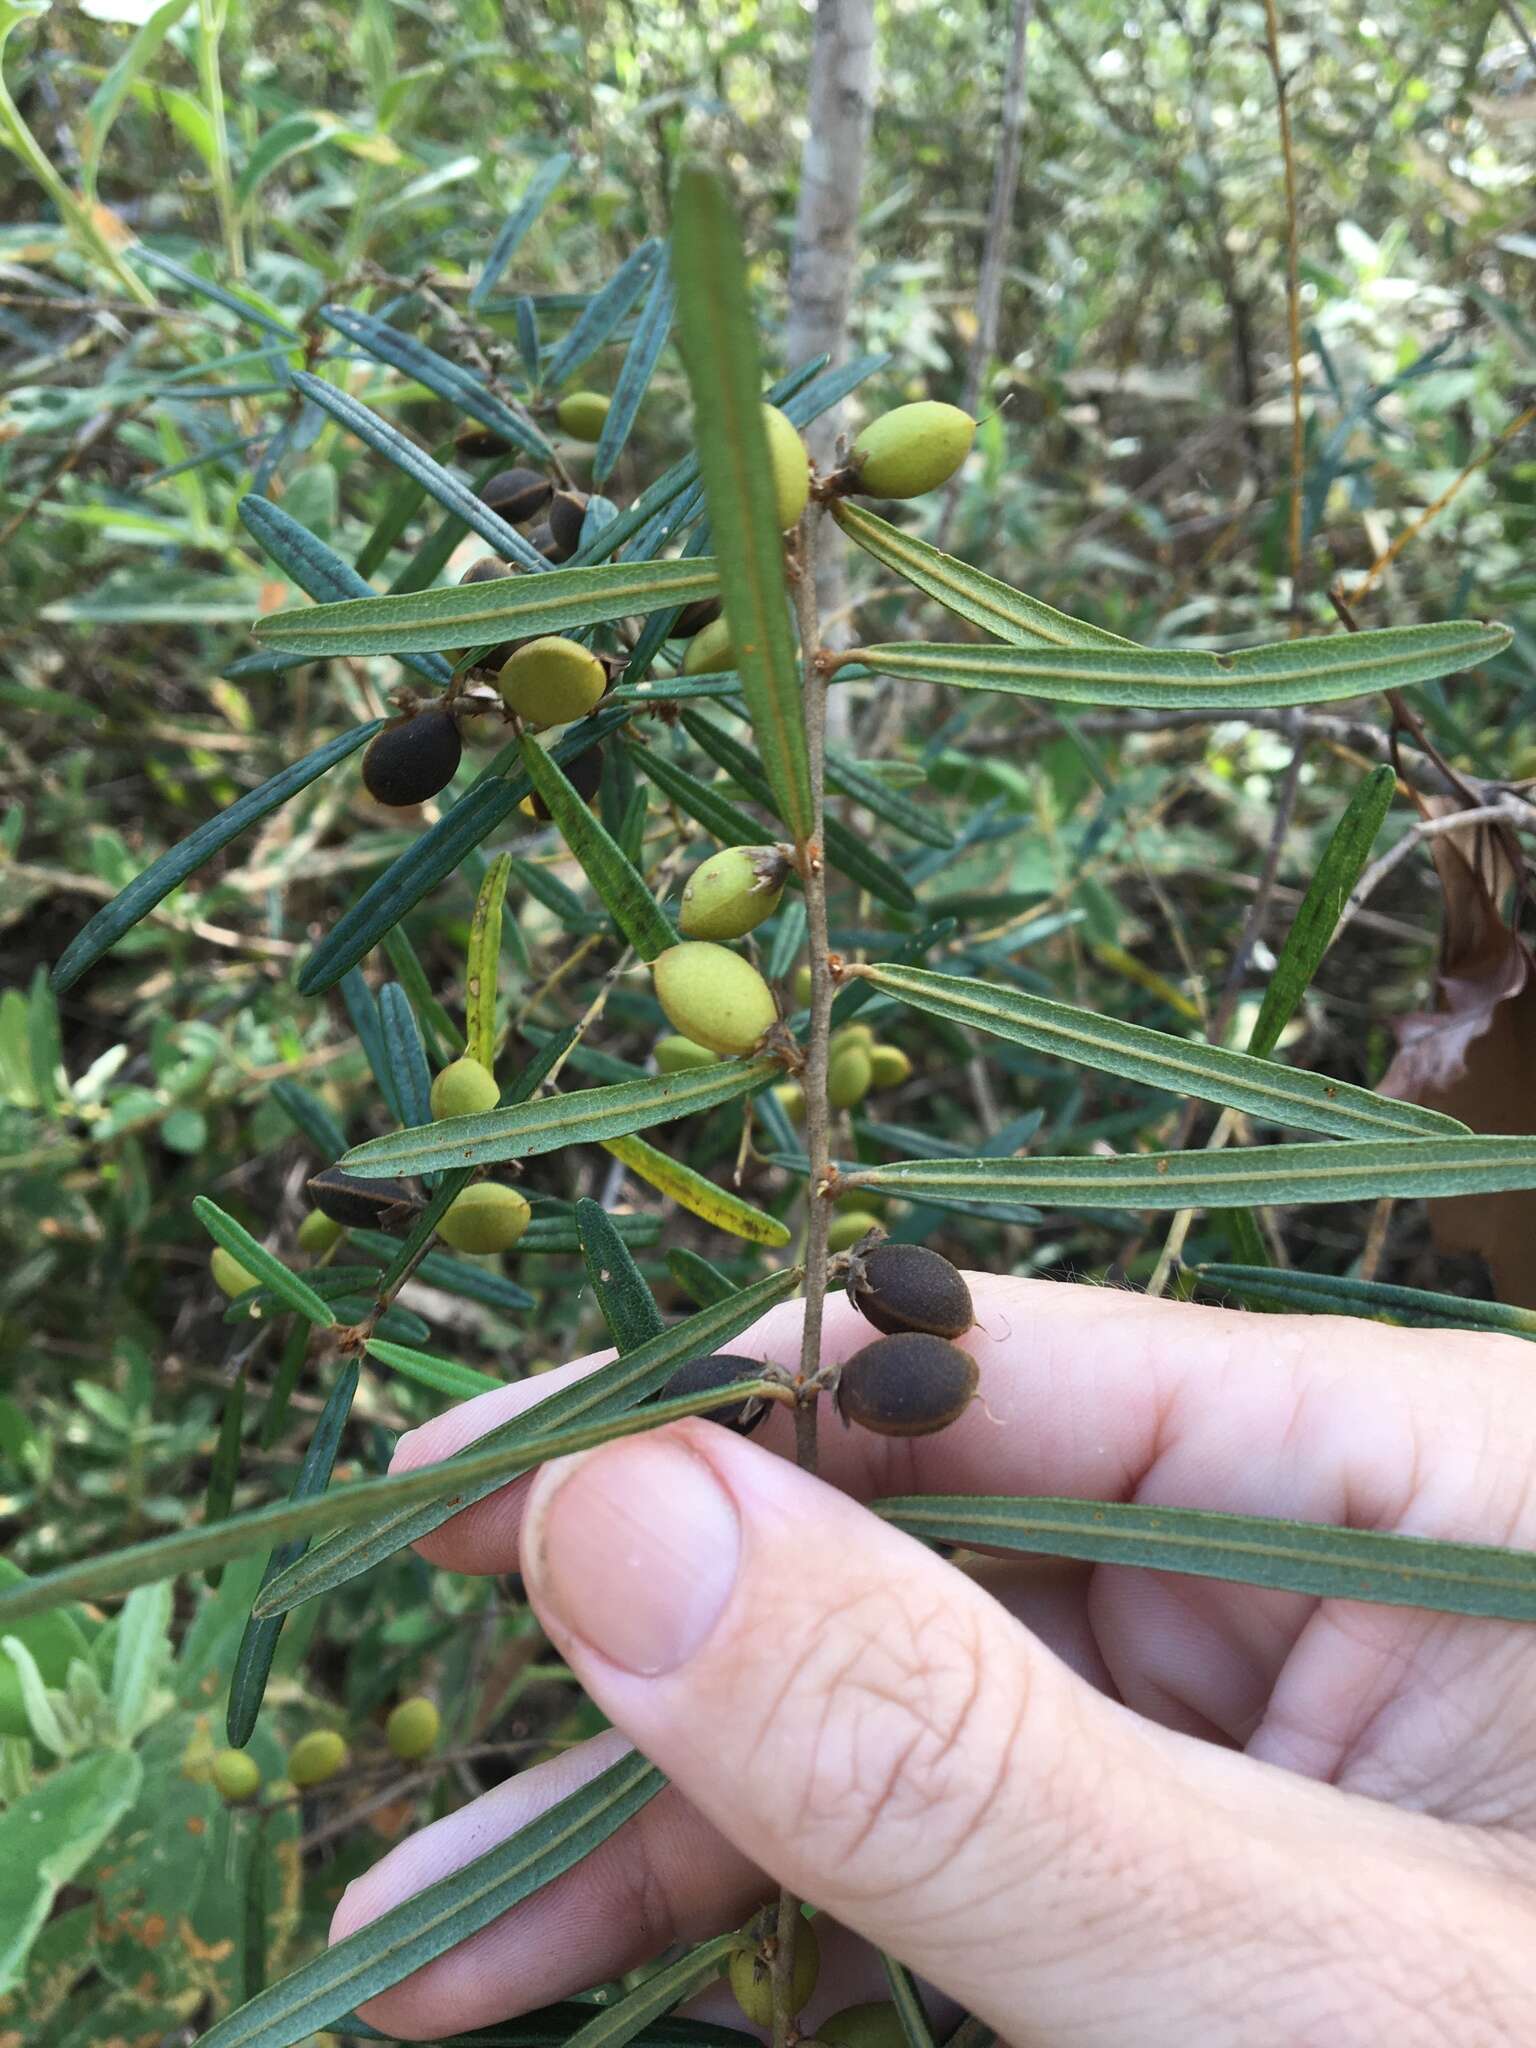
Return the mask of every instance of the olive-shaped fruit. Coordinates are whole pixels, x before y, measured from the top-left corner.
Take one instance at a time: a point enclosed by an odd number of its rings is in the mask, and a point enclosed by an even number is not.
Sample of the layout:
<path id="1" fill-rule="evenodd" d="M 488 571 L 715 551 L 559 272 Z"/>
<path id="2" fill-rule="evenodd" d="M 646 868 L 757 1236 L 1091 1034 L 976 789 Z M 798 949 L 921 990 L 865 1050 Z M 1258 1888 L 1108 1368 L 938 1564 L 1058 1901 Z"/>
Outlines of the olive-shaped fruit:
<path id="1" fill-rule="evenodd" d="M 729 1980 L 732 1991 L 744 2015 L 756 2026 L 767 2027 L 773 2023 L 773 1988 L 771 1963 L 756 1947 L 739 1949 L 732 1954 L 729 1966 Z M 798 2013 L 812 1997 L 819 1973 L 819 1946 L 813 1925 L 802 1918 L 797 1928 L 790 1996 L 791 2013 Z"/>
<path id="2" fill-rule="evenodd" d="M 226 1802 L 232 1804 L 244 1804 L 254 1797 L 262 1782 L 262 1774 L 255 1760 L 243 1751 L 227 1748 L 218 1752 L 212 1760 L 211 1779 Z"/>
<path id="3" fill-rule="evenodd" d="M 858 1104 L 868 1092 L 871 1082 L 871 1064 L 869 1048 L 855 1039 L 838 1047 L 829 1060 L 827 1079 L 827 1103 L 834 1110 L 850 1109 Z"/>
<path id="4" fill-rule="evenodd" d="M 502 666 L 496 685 L 507 708 L 530 724 L 540 728 L 571 723 L 589 713 L 605 694 L 609 671 L 590 649 L 562 636 L 546 636 L 527 642 Z"/>
<path id="5" fill-rule="evenodd" d="M 776 1085 L 771 1092 L 787 1116 L 795 1123 L 803 1121 L 806 1111 L 804 1092 L 800 1082 L 788 1081 Z"/>
<path id="6" fill-rule="evenodd" d="M 216 1246 L 211 1253 L 209 1262 L 211 1276 L 219 1290 L 232 1299 L 244 1294 L 260 1285 L 260 1280 L 243 1266 L 237 1258 L 222 1246 Z"/>
<path id="7" fill-rule="evenodd" d="M 437 1744 L 441 1724 L 439 1710 L 435 1702 L 425 1696 L 415 1696 L 397 1704 L 387 1718 L 384 1737 L 391 1754 L 403 1761 L 416 1761 L 430 1753 Z"/>
<path id="8" fill-rule="evenodd" d="M 782 532 L 798 523 L 809 499 L 810 474 L 808 453 L 798 431 L 786 415 L 770 404 L 764 403 L 762 413 L 772 475 L 776 524 Z"/>
<path id="9" fill-rule="evenodd" d="M 913 1070 L 912 1063 L 905 1051 L 896 1046 L 876 1043 L 870 1049 L 871 1071 L 871 1085 L 876 1088 L 899 1086 L 910 1078 Z"/>
<path id="10" fill-rule="evenodd" d="M 317 1787 L 335 1777 L 349 1763 L 349 1749 L 344 1739 L 336 1730 L 316 1729 L 308 1732 L 293 1745 L 286 1762 L 286 1774 L 293 1784 L 302 1789 Z"/>
<path id="11" fill-rule="evenodd" d="M 479 1114 L 496 1107 L 500 1098 L 500 1086 L 479 1060 L 465 1056 L 444 1067 L 433 1080 L 430 1091 L 430 1107 L 433 1120 Z"/>
<path id="12" fill-rule="evenodd" d="M 318 1209 L 313 1209 L 303 1219 L 297 1233 L 297 1244 L 302 1251 L 314 1255 L 321 1255 L 339 1241 L 343 1234 L 342 1226 Z"/>
<path id="13" fill-rule="evenodd" d="M 835 1053 L 838 1049 L 851 1045 L 862 1046 L 868 1053 L 873 1047 L 873 1033 L 870 1027 L 862 1022 L 855 1021 L 839 1026 L 830 1033 L 829 1050 Z"/>
<path id="14" fill-rule="evenodd" d="M 580 544 L 588 500 L 584 493 L 560 491 L 554 495 L 548 508 L 547 519 L 552 538 L 567 555 L 574 553 Z"/>
<path id="15" fill-rule="evenodd" d="M 850 2006 L 820 2021 L 815 2028 L 816 2040 L 826 2048 L 906 2048 L 907 2035 L 896 2006 L 886 2000 Z"/>
<path id="16" fill-rule="evenodd" d="M 511 1249 L 522 1235 L 530 1219 L 530 1205 L 518 1190 L 500 1183 L 485 1181 L 468 1186 L 458 1195 L 438 1223 L 438 1234 L 456 1251 L 475 1254 L 491 1254 Z"/>
<path id="17" fill-rule="evenodd" d="M 394 1209 L 401 1207 L 413 1210 L 421 1208 L 420 1197 L 402 1181 L 391 1179 L 364 1179 L 333 1165 L 311 1177 L 305 1185 L 315 1206 L 344 1228 L 385 1228 L 384 1218 Z"/>
<path id="18" fill-rule="evenodd" d="M 559 564 L 567 560 L 574 551 L 572 547 L 566 545 L 557 538 L 548 522 L 544 521 L 530 531 L 528 537 L 530 544 L 551 563 Z"/>
<path id="19" fill-rule="evenodd" d="M 654 1048 L 657 1067 L 662 1074 L 673 1074 L 691 1071 L 718 1063 L 720 1055 L 711 1049 L 679 1035 L 668 1035 L 658 1040 Z"/>
<path id="20" fill-rule="evenodd" d="M 669 1400 L 701 1395 L 744 1381 L 762 1378 L 763 1368 L 760 1362 L 740 1355 L 722 1352 L 695 1359 L 680 1367 L 665 1384 L 658 1398 Z M 759 1397 L 749 1397 L 730 1406 L 711 1410 L 707 1418 L 744 1435 L 752 1433 L 766 1417 L 769 1404 Z"/>
<path id="21" fill-rule="evenodd" d="M 575 757 L 560 763 L 567 778 L 582 800 L 589 803 L 596 797 L 603 775 L 603 750 L 600 744 L 591 746 Z M 527 815 L 548 822 L 551 815 L 541 795 L 535 791 L 521 801 L 520 807 Z"/>
<path id="22" fill-rule="evenodd" d="M 834 1401 L 843 1420 L 883 1435 L 916 1436 L 940 1431 L 961 1417 L 977 1390 L 976 1361 L 950 1341 L 918 1330 L 881 1337 L 855 1354 L 841 1368 Z"/>
<path id="23" fill-rule="evenodd" d="M 926 1246 L 884 1241 L 854 1261 L 849 1277 L 847 1294 L 867 1320 L 884 1333 L 922 1332 L 945 1338 L 959 1338 L 974 1325 L 973 1299 L 963 1275 L 947 1258 Z"/>
<path id="24" fill-rule="evenodd" d="M 447 786 L 458 769 L 462 755 L 462 741 L 452 712 L 438 704 L 387 726 L 370 743 L 363 754 L 362 773 L 365 786 L 377 802 L 398 808 L 426 802 Z"/>
<path id="25" fill-rule="evenodd" d="M 751 1051 L 778 1020 L 777 1008 L 770 987 L 750 961 L 718 944 L 687 940 L 660 953 L 652 963 L 656 996 L 668 1021 L 678 1033 L 724 1055 L 738 1055 Z"/>
<path id="26" fill-rule="evenodd" d="M 514 565 L 494 555 L 478 558 L 459 579 L 461 586 L 506 578 L 518 573 Z"/>
<path id="27" fill-rule="evenodd" d="M 555 418 L 561 430 L 572 439 L 595 443 L 600 437 L 612 402 L 604 394 L 584 389 L 569 393 L 559 401 L 555 409 Z"/>
<path id="28" fill-rule="evenodd" d="M 744 936 L 772 915 L 778 907 L 788 872 L 788 861 L 776 845 L 726 847 L 708 858 L 691 874 L 682 895 L 678 926 L 687 938 L 723 940 Z"/>
<path id="29" fill-rule="evenodd" d="M 880 1219 L 871 1211 L 854 1207 L 844 1210 L 835 1216 L 829 1227 L 827 1242 L 828 1250 L 835 1253 L 849 1250 L 871 1231 L 880 1227 Z"/>
<path id="30" fill-rule="evenodd" d="M 923 401 L 895 408 L 868 423 L 853 444 L 850 464 L 858 471 L 858 490 L 872 496 L 901 499 L 916 497 L 945 483 L 963 463 L 971 448 L 976 428 L 975 420 L 959 408 L 936 401 Z"/>
<path id="31" fill-rule="evenodd" d="M 792 997 L 797 1008 L 805 1008 L 810 1005 L 812 994 L 812 969 L 807 963 L 796 968 L 791 986 Z"/>
<path id="32" fill-rule="evenodd" d="M 735 667 L 735 655 L 729 622 L 722 617 L 705 626 L 692 638 L 682 664 L 682 675 L 689 676 L 727 671 Z"/>
<path id="33" fill-rule="evenodd" d="M 476 420 L 465 420 L 455 433 L 455 449 L 459 455 L 472 460 L 482 460 L 491 456 L 508 452 L 514 445 L 506 436 Z"/>
<path id="34" fill-rule="evenodd" d="M 514 467 L 495 473 L 479 490 L 480 499 L 509 524 L 519 525 L 536 516 L 550 501 L 554 488 L 552 481 L 545 475 L 526 467 Z"/>
<path id="35" fill-rule="evenodd" d="M 715 622 L 721 615 L 721 600 L 717 597 L 697 600 L 682 609 L 668 637 L 672 639 L 690 639 L 706 626 Z"/>

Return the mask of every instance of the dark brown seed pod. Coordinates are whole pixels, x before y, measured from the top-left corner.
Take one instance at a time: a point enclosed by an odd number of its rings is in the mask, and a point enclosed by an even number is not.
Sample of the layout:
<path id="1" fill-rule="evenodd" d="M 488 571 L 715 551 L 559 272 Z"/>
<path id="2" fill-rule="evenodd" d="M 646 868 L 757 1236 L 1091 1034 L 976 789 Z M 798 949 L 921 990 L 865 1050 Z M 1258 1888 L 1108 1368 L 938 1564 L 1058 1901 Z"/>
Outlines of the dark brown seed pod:
<path id="1" fill-rule="evenodd" d="M 696 600 L 682 609 L 668 637 L 672 639 L 690 638 L 720 617 L 722 612 L 721 600 L 717 598 Z"/>
<path id="2" fill-rule="evenodd" d="M 371 795 L 382 804 L 399 807 L 423 803 L 444 789 L 457 771 L 462 755 L 462 742 L 453 713 L 439 704 L 388 725 L 366 748 L 362 763 L 363 782 Z"/>
<path id="3" fill-rule="evenodd" d="M 311 1177 L 305 1185 L 313 1205 L 344 1228 L 384 1228 L 393 1211 L 402 1210 L 414 1213 L 422 1206 L 420 1199 L 403 1181 L 388 1179 L 363 1179 L 332 1166 Z"/>
<path id="4" fill-rule="evenodd" d="M 603 769 L 602 746 L 598 743 L 574 759 L 561 764 L 568 779 L 584 801 L 589 802 L 595 797 L 601 782 Z M 525 801 L 537 818 L 549 822 L 550 814 L 538 792 L 533 792 Z"/>
<path id="5" fill-rule="evenodd" d="M 535 517 L 549 503 L 554 487 L 549 477 L 526 467 L 516 467 L 495 473 L 479 490 L 480 499 L 510 524 L 517 525 Z"/>
<path id="6" fill-rule="evenodd" d="M 467 420 L 461 424 L 455 435 L 455 448 L 460 455 L 476 461 L 507 452 L 514 446 L 505 436 L 475 420 Z"/>
<path id="7" fill-rule="evenodd" d="M 667 1382 L 658 1398 L 668 1400 L 701 1395 L 740 1381 L 761 1379 L 764 1369 L 760 1362 L 736 1354 L 716 1353 L 690 1361 L 678 1369 Z M 759 1397 L 750 1397 L 731 1406 L 712 1410 L 707 1418 L 743 1435 L 750 1435 L 766 1417 L 769 1404 Z"/>
<path id="8" fill-rule="evenodd" d="M 557 492 L 550 501 L 547 516 L 548 526 L 556 544 L 568 554 L 574 553 L 579 545 L 588 502 L 586 495 L 579 492 Z"/>
<path id="9" fill-rule="evenodd" d="M 466 570 L 459 580 L 462 585 L 504 578 L 517 573 L 513 565 L 495 556 L 487 556 L 479 559 Z"/>
<path id="10" fill-rule="evenodd" d="M 565 546 L 557 539 L 547 521 L 532 529 L 528 536 L 533 547 L 548 560 L 557 564 L 566 560 L 574 551 L 574 547 Z"/>
<path id="11" fill-rule="evenodd" d="M 834 1400 L 842 1421 L 888 1436 L 916 1436 L 935 1432 L 953 1424 L 966 1409 L 977 1390 L 977 1366 L 972 1358 L 952 1343 L 924 1332 L 906 1332 L 877 1339 L 842 1365 Z"/>
<path id="12" fill-rule="evenodd" d="M 884 1333 L 921 1332 L 945 1338 L 959 1338 L 974 1325 L 974 1310 L 970 1290 L 958 1269 L 940 1254 L 924 1246 L 885 1241 L 862 1253 L 855 1252 L 850 1262 L 847 1290 L 850 1299 L 867 1320 Z"/>

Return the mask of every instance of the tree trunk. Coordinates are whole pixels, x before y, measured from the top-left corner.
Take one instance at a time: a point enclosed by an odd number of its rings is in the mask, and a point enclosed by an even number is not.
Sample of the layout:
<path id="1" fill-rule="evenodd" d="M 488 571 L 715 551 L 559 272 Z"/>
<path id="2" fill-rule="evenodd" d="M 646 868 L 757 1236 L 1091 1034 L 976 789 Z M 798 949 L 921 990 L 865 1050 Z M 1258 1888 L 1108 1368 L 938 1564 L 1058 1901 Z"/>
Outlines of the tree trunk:
<path id="1" fill-rule="evenodd" d="M 789 282 L 789 307 L 786 331 L 786 368 L 824 352 L 836 363 L 847 355 L 847 333 L 864 168 L 872 122 L 876 75 L 873 0 L 818 0 L 808 83 L 808 120 Z M 817 585 L 820 616 L 829 622 L 827 644 L 847 645 L 845 542 L 828 523 L 818 552 Z M 842 410 L 837 407 L 812 424 L 804 437 L 819 468 L 829 468 Z M 828 722 L 835 738 L 847 734 L 844 691 L 834 689 L 828 700 Z"/>
<path id="2" fill-rule="evenodd" d="M 977 299 L 977 329 L 968 367 L 963 405 L 970 413 L 977 411 L 987 364 L 996 352 L 1000 318 L 1003 280 L 1018 184 L 1020 145 L 1024 118 L 1027 75 L 1026 40 L 1032 12 L 1031 0 L 1013 0 L 1011 45 L 1003 89 L 998 150 Z"/>

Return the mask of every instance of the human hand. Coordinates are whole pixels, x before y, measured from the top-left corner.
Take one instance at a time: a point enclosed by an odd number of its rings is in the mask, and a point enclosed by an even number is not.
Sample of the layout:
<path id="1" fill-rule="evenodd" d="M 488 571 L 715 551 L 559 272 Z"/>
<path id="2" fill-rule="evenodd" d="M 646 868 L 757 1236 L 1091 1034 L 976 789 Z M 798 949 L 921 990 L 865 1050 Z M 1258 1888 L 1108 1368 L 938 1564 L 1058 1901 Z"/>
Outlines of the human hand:
<path id="1" fill-rule="evenodd" d="M 981 1402 L 941 1435 L 896 1440 L 822 1422 L 822 1478 L 795 1469 L 790 1418 L 777 1409 L 751 1443 L 701 1419 L 559 1462 L 465 1510 L 421 1545 L 434 1564 L 471 1573 L 522 1571 L 540 1620 L 592 1698 L 673 1783 L 592 1857 L 365 2008 L 372 2023 L 407 2038 L 455 2032 L 543 2004 L 739 1922 L 781 1882 L 983 2018 L 1010 2042 L 1078 2048 L 1419 2048 L 1497 2048 L 1531 2039 L 1536 2009 L 1536 1633 L 1510 1624 L 1308 1597 L 1130 1568 L 1013 1560 L 968 1575 L 862 1510 L 860 1500 L 924 1491 L 1064 1495 L 1274 1515 L 1460 1540 L 1536 1548 L 1536 1358 L 1515 1340 L 1315 1318 L 1242 1315 L 1080 1287 L 972 1275 Z M 624 1745 L 614 1734 L 511 1780 L 400 1844 L 346 1891 L 333 1939 L 490 1848 L 611 1762 Z M 395 1469 L 443 1458 L 600 1360 L 470 1400 L 402 1440 Z M 744 1355 L 794 1363 L 802 1310 L 788 1303 L 730 1346 Z M 876 1996 L 848 1942 L 801 2027 L 854 1998 Z M 870 1337 L 850 1303 L 829 1297 L 823 1357 L 842 1360 Z"/>

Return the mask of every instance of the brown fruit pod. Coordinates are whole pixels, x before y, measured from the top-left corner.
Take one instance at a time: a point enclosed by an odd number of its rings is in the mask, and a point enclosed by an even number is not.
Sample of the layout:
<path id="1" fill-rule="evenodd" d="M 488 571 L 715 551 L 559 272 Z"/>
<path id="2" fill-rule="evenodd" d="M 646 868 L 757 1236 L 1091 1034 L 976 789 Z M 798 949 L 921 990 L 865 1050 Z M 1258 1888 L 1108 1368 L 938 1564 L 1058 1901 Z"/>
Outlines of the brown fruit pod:
<path id="1" fill-rule="evenodd" d="M 434 705 L 389 725 L 367 746 L 362 759 L 362 782 L 376 801 L 396 808 L 424 803 L 445 788 L 456 773 L 462 757 L 462 741 L 452 712 L 442 705 Z"/>
<path id="2" fill-rule="evenodd" d="M 695 1359 L 680 1367 L 666 1383 L 658 1399 L 669 1400 L 700 1395 L 746 1380 L 755 1380 L 764 1376 L 761 1362 L 723 1351 Z M 759 1397 L 750 1397 L 731 1406 L 712 1410 L 706 1418 L 743 1435 L 750 1435 L 766 1417 L 769 1404 Z"/>
<path id="3" fill-rule="evenodd" d="M 584 802 L 591 802 L 597 795 L 603 772 L 603 747 L 598 743 L 574 759 L 561 764 L 565 775 Z M 549 821 L 551 815 L 538 792 L 534 791 L 525 801 L 534 816 L 543 821 Z"/>
<path id="4" fill-rule="evenodd" d="M 553 495 L 554 485 L 548 477 L 527 467 L 515 467 L 495 473 L 479 490 L 480 499 L 510 524 L 518 525 L 540 514 Z"/>
<path id="5" fill-rule="evenodd" d="M 574 553 L 579 546 L 588 503 L 585 493 L 560 491 L 554 494 L 547 510 L 547 525 L 556 544 L 567 556 Z"/>
<path id="6" fill-rule="evenodd" d="M 921 1332 L 948 1339 L 961 1337 L 974 1325 L 974 1308 L 970 1291 L 961 1273 L 949 1260 L 926 1246 L 885 1241 L 851 1257 L 847 1286 L 848 1296 L 864 1317 L 883 1333 Z"/>
<path id="7" fill-rule="evenodd" d="M 460 585 L 500 579 L 517 573 L 514 565 L 495 556 L 487 556 L 479 559 L 470 566 L 460 578 Z"/>
<path id="8" fill-rule="evenodd" d="M 422 1206 L 419 1196 L 402 1181 L 390 1179 L 363 1179 L 332 1165 L 311 1177 L 305 1185 L 314 1207 L 345 1228 L 387 1228 L 397 1211 L 417 1212 Z"/>
<path id="9" fill-rule="evenodd" d="M 976 1394 L 978 1377 L 975 1361 L 950 1341 L 922 1332 L 906 1332 L 876 1339 L 842 1366 L 833 1401 L 842 1420 L 886 1436 L 917 1436 L 937 1432 L 958 1420 Z"/>
<path id="10" fill-rule="evenodd" d="M 722 615 L 722 601 L 717 597 L 697 600 L 684 607 L 680 613 L 669 635 L 668 639 L 682 639 L 691 638 Z"/>

